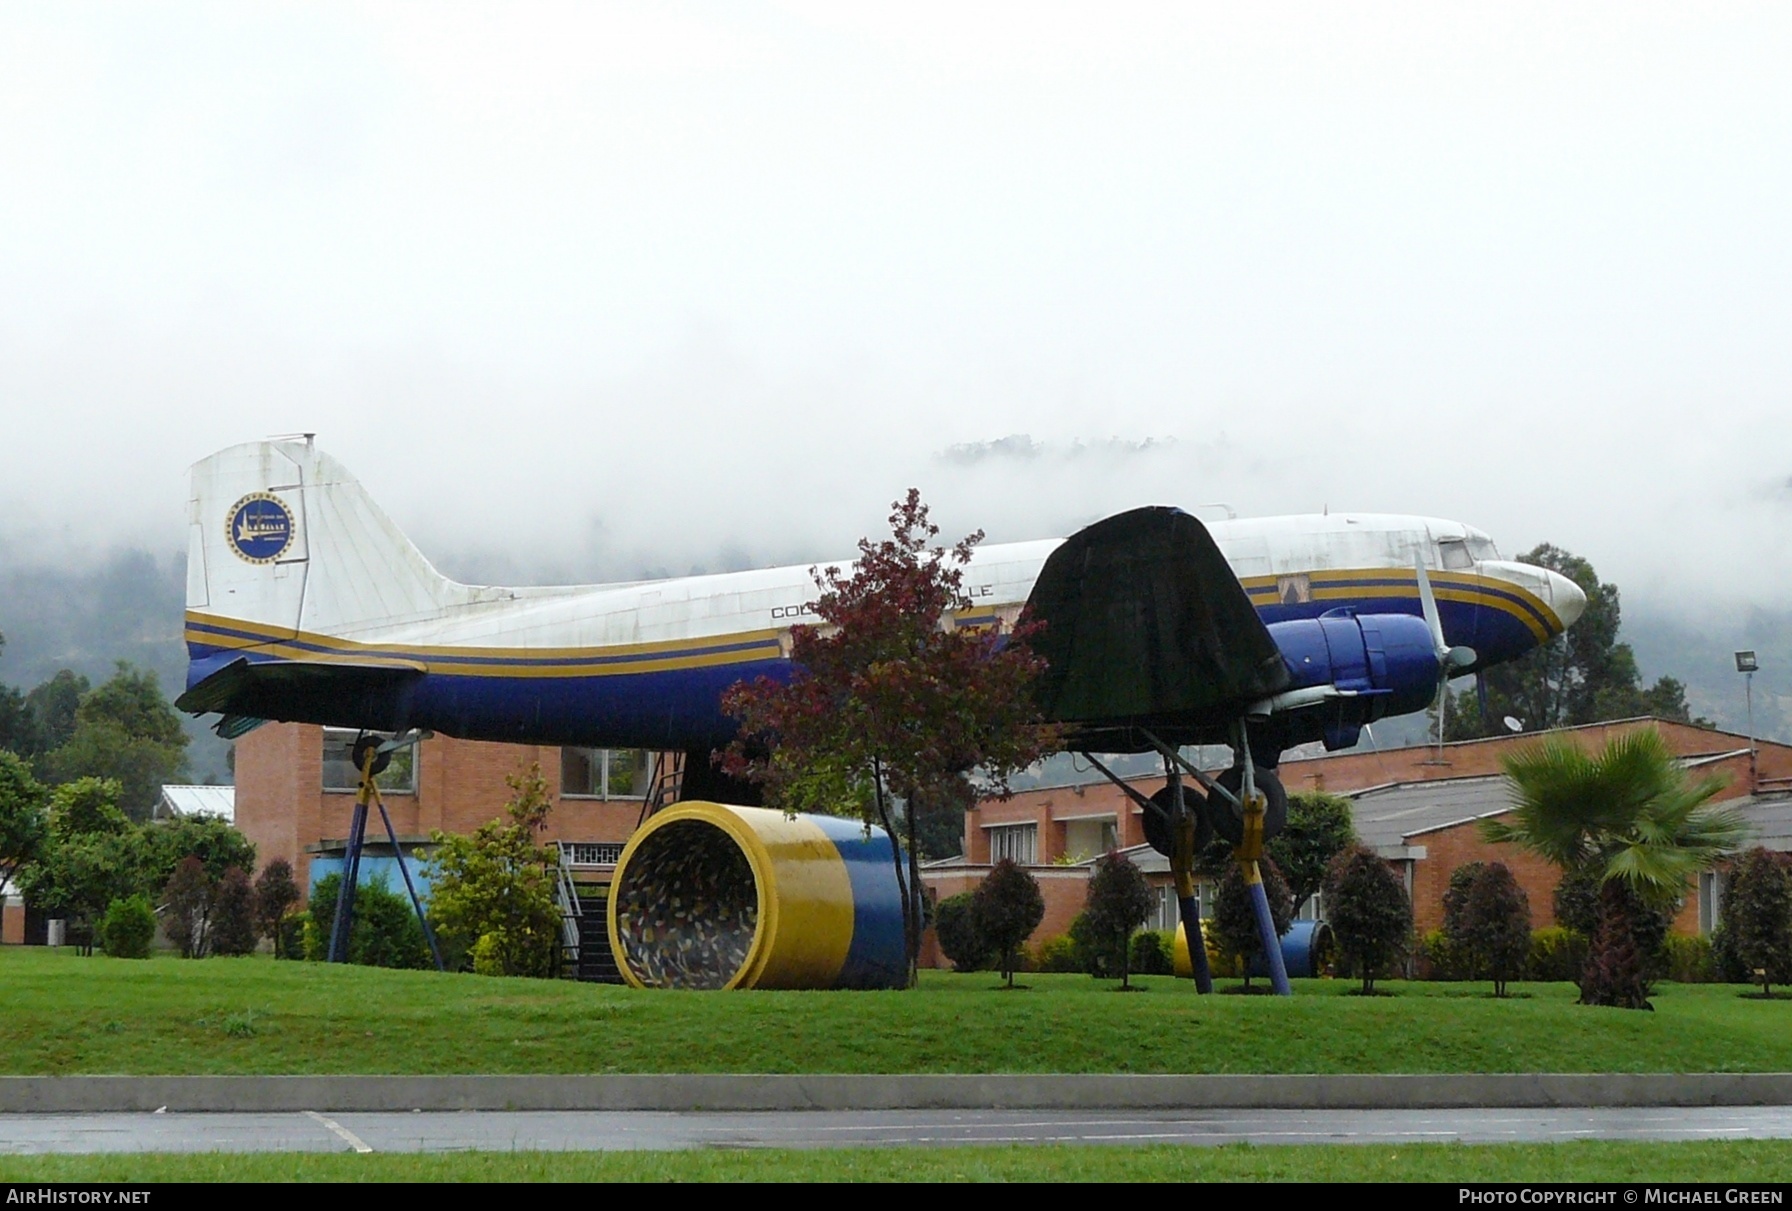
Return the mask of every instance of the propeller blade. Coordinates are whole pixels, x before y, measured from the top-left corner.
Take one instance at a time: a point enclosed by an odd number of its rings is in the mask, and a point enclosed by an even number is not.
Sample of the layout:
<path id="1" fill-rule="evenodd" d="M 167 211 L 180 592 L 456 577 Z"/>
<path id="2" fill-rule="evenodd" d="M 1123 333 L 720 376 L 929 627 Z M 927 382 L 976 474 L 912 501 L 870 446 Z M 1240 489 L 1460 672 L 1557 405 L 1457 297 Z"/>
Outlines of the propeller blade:
<path id="1" fill-rule="evenodd" d="M 1445 638 L 1439 613 L 1422 554 L 1415 553 L 1414 562 L 1423 618 L 1429 627 L 1436 655 L 1440 663 L 1444 662 L 1450 650 Z"/>
<path id="2" fill-rule="evenodd" d="M 1421 554 L 1415 554 L 1415 570 L 1423 617 L 1429 628 L 1436 656 L 1440 666 L 1440 678 L 1445 679 L 1455 670 L 1465 669 L 1477 663 L 1478 655 L 1473 648 L 1461 645 L 1453 646 L 1448 644 L 1443 631 L 1440 614 Z"/>

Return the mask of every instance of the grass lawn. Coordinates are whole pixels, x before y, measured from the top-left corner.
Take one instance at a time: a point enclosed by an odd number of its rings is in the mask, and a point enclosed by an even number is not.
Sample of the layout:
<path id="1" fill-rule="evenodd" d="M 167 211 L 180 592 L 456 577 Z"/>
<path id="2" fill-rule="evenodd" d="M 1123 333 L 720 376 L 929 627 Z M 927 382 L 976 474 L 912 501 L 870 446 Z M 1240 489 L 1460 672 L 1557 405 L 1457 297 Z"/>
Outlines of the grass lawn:
<path id="1" fill-rule="evenodd" d="M 1792 1141 L 1657 1143 L 1581 1141 L 1558 1144 L 1359 1146 L 1023 1146 L 601 1153 L 484 1152 L 418 1155 L 325 1153 L 41 1156 L 0 1156 L 0 1182 L 233 1182 L 454 1181 L 458 1182 L 777 1181 L 1008 1181 L 1435 1182 L 1783 1183 L 1792 1180 Z"/>
<path id="2" fill-rule="evenodd" d="M 1148 977 L 1144 994 L 1116 995 L 1109 983 L 1074 975 L 1027 975 L 1028 991 L 1001 991 L 995 975 L 925 972 L 920 989 L 907 992 L 640 992 L 619 987 L 244 959 L 130 961 L 43 948 L 5 947 L 0 955 L 0 1074 L 149 1073 L 1032 1072 L 1277 1073 L 1587 1071 L 1792 1071 L 1792 1002 L 1745 1000 L 1741 986 L 1663 984 L 1653 1013 L 1581 1007 L 1570 984 L 1515 985 L 1516 998 L 1495 1002 L 1480 984 L 1392 983 L 1393 996 L 1356 998 L 1343 981 L 1297 981 L 1295 997 L 1195 996 L 1189 983 Z"/>

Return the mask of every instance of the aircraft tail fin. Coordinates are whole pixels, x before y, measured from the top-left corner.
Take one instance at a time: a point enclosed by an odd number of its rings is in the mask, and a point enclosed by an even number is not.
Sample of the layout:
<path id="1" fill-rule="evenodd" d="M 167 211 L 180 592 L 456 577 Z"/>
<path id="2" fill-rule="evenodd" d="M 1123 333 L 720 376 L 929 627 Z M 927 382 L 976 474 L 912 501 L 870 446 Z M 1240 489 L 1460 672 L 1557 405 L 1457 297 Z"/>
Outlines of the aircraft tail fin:
<path id="1" fill-rule="evenodd" d="M 256 442 L 230 447 L 196 463 L 191 472 L 187 582 L 188 640 L 206 648 L 239 648 L 300 640 L 304 636 L 343 636 L 425 620 L 463 601 L 470 591 L 438 573 L 343 466 L 306 439 Z"/>

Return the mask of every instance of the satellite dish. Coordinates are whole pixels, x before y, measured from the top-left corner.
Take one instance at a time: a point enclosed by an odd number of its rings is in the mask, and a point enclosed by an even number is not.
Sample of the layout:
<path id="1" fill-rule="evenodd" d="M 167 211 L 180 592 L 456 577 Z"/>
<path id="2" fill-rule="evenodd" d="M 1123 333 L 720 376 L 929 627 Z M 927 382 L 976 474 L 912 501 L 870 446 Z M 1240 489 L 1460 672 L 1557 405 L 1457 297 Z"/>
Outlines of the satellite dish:
<path id="1" fill-rule="evenodd" d="M 1503 717 L 1503 723 L 1508 730 L 1514 733 L 1519 733 L 1523 731 L 1523 722 L 1519 719 L 1510 715 Z"/>

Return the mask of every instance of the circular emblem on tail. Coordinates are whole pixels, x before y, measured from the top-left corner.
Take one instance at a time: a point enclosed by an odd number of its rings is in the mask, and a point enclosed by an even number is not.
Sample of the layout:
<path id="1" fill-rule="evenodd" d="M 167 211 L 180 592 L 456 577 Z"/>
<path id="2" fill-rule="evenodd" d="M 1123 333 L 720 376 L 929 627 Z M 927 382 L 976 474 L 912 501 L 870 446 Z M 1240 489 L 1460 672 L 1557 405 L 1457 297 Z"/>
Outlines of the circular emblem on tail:
<path id="1" fill-rule="evenodd" d="M 231 548 L 238 556 L 251 563 L 264 564 L 274 562 L 291 547 L 295 531 L 294 517 L 289 507 L 274 495 L 262 492 L 250 494 L 240 499 L 231 509 L 227 525 L 227 539 Z"/>

